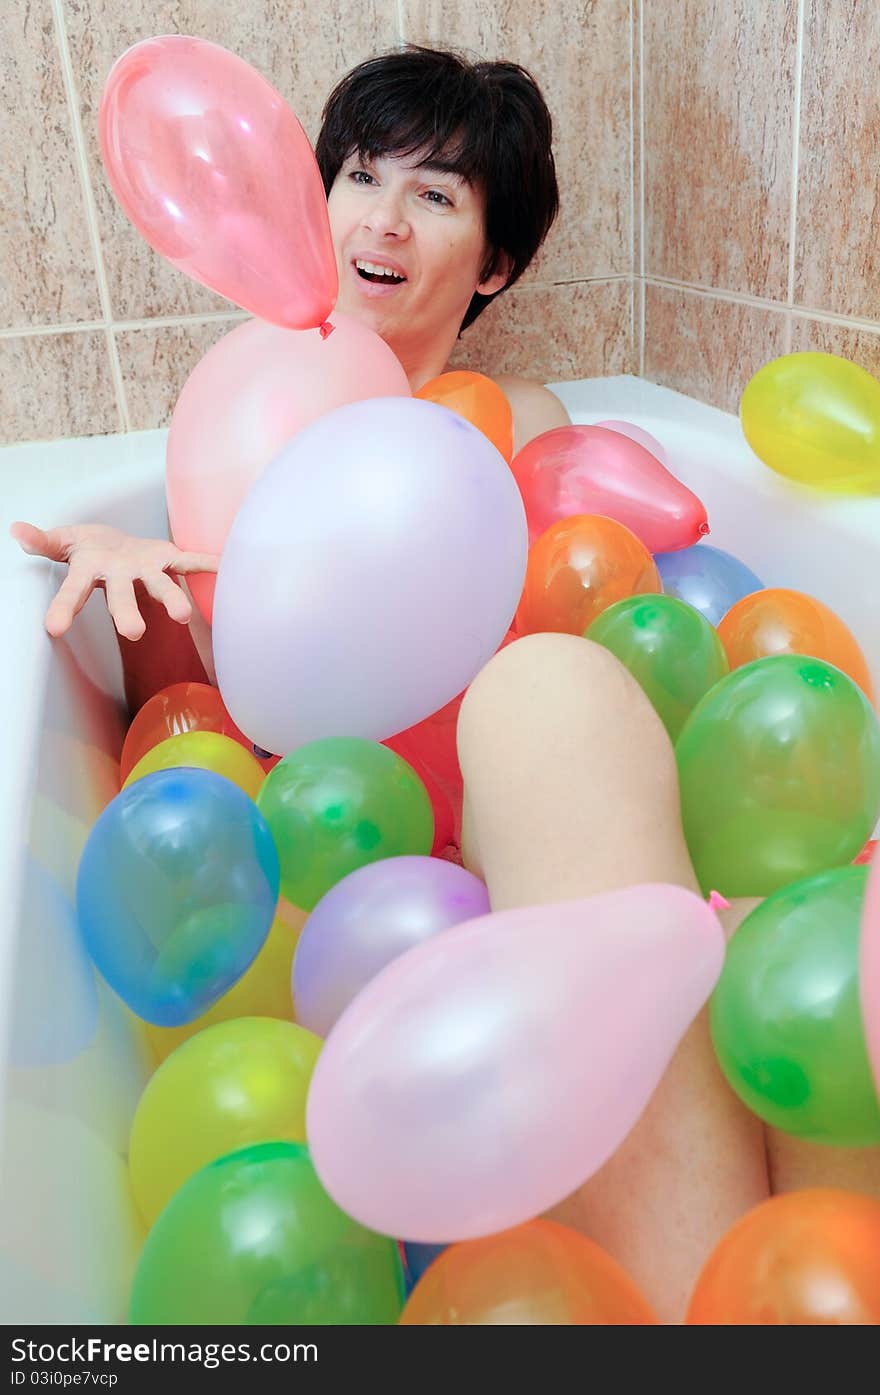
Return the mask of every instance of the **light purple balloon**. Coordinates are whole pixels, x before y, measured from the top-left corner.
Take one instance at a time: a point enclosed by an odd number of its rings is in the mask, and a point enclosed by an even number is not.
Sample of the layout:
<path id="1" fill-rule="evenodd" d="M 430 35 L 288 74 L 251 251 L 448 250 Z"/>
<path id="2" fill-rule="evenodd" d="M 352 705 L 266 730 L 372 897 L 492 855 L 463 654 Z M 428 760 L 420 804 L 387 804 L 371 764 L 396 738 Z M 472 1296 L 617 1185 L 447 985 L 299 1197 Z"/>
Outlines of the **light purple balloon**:
<path id="1" fill-rule="evenodd" d="M 219 689 L 236 724 L 257 745 L 280 755 L 318 738 L 343 735 L 382 740 L 414 725 L 460 693 L 498 649 L 514 615 L 523 586 L 527 557 L 527 525 L 519 488 L 503 456 L 480 431 L 449 409 L 418 399 L 388 397 L 348 404 L 326 414 L 297 434 L 251 488 L 234 521 L 221 559 L 215 594 L 213 641 Z"/>
<path id="2" fill-rule="evenodd" d="M 488 893 L 484 883 L 460 866 L 434 857 L 402 856 L 384 859 L 355 870 L 332 887 L 316 905 L 306 921 L 297 944 L 292 971 L 292 986 L 297 1022 L 324 1038 L 350 1002 L 381 969 L 412 947 L 461 922 L 489 913 Z"/>

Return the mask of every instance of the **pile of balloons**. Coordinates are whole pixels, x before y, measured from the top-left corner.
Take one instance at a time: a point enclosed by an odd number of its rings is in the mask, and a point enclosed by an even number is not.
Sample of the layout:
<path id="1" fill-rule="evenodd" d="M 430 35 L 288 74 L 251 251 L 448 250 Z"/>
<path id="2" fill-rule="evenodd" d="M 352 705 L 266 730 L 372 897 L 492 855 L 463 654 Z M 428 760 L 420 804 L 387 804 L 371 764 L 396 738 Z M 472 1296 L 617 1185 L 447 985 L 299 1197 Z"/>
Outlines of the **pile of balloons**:
<path id="1" fill-rule="evenodd" d="M 148 241 L 172 263 L 258 316 L 215 345 L 184 385 L 169 435 L 167 481 L 171 529 L 180 546 L 223 554 L 218 575 L 192 588 L 213 629 L 219 688 L 180 683 L 154 696 L 134 718 L 121 754 L 119 792 L 96 821 L 79 864 L 76 907 L 85 943 L 104 978 L 144 1024 L 157 1064 L 133 1118 L 128 1157 L 132 1190 L 148 1233 L 130 1297 L 132 1323 L 654 1323 L 658 1318 L 633 1281 L 601 1247 L 541 1215 L 594 1174 L 629 1135 L 693 1019 L 709 1001 L 715 1053 L 732 1087 L 762 1120 L 804 1138 L 855 1147 L 880 1142 L 880 869 L 856 864 L 880 814 L 880 735 L 866 661 L 845 623 L 811 595 L 764 585 L 740 560 L 708 545 L 705 507 L 670 471 L 660 442 L 619 420 L 547 431 L 514 455 L 511 407 L 496 384 L 476 373 L 446 373 L 413 395 L 391 350 L 362 326 L 335 312 L 336 272 L 318 169 L 300 126 L 277 92 L 231 53 L 179 35 L 136 45 L 113 68 L 101 105 L 102 154 L 117 197 Z M 610 652 L 677 760 L 684 832 L 703 895 L 661 882 L 612 889 L 580 900 L 492 911 L 485 882 L 460 864 L 463 793 L 455 733 L 464 691 L 500 649 L 546 631 L 579 637 Z M 708 1260 L 690 1301 L 689 1323 L 823 1321 L 816 1273 L 833 1277 L 839 1321 L 880 1321 L 880 1204 L 820 1189 L 770 1201 L 736 1224 Z M 716 895 L 765 897 L 725 950 Z M 766 423 L 782 410 L 759 386 L 743 406 Z"/>

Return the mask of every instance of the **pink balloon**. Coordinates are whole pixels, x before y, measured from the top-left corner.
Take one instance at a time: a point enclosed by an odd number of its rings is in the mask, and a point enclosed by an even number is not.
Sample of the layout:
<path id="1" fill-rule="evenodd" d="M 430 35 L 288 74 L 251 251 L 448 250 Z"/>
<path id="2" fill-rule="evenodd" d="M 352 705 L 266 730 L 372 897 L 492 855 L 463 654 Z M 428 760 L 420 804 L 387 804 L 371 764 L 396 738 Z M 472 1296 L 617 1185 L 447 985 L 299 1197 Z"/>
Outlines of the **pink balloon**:
<path id="1" fill-rule="evenodd" d="M 220 554 L 235 516 L 247 493 L 269 462 L 297 432 L 323 414 L 346 403 L 373 397 L 412 396 L 406 374 L 392 350 L 369 327 L 336 311 L 329 317 L 335 331 L 323 340 L 316 330 L 290 331 L 255 320 L 238 326 L 211 348 L 187 379 L 174 411 L 167 445 L 166 486 L 171 535 L 182 549 Z M 187 580 L 204 618 L 211 622 L 215 577 L 205 573 Z"/>
<path id="2" fill-rule="evenodd" d="M 176 267 L 267 322 L 300 329 L 322 325 L 335 303 L 338 290 L 337 270 L 321 176 L 306 133 L 279 93 L 252 67 L 223 47 L 192 37 L 171 34 L 142 41 L 123 53 L 110 72 L 100 101 L 99 128 L 102 157 L 113 191 L 129 219 L 152 247 Z"/>
<path id="3" fill-rule="evenodd" d="M 878 1090 L 880 1093 L 880 861 L 873 859 L 864 902 L 860 948 L 860 994 L 867 1049 Z"/>
<path id="4" fill-rule="evenodd" d="M 669 463 L 665 449 L 657 439 L 645 430 L 633 423 L 616 420 L 605 420 L 594 424 L 605 429 L 613 430 L 625 436 L 639 444 L 649 451 L 668 470 Z"/>
<path id="5" fill-rule="evenodd" d="M 216 672 L 223 701 L 238 727 L 261 748 L 282 755 L 311 740 L 344 735 L 382 741 L 416 724 L 462 692 L 501 645 L 520 598 L 527 562 L 527 530 L 521 497 L 505 459 L 484 434 L 455 412 L 419 398 L 387 397 L 345 404 L 313 422 L 290 441 L 249 491 L 230 529 L 217 577 L 213 638 Z"/>
<path id="6" fill-rule="evenodd" d="M 409 951 L 381 971 L 352 1002 L 329 1034 L 312 1078 L 307 1108 L 307 1136 L 316 1171 L 328 1192 L 346 1212 L 376 1231 L 430 1244 L 468 1239 L 518 1225 L 560 1201 L 596 1171 L 622 1142 L 640 1116 L 686 1029 L 709 997 L 724 962 L 724 935 L 716 916 L 698 895 L 675 886 L 653 883 L 605 893 L 584 900 L 501 912 L 461 924 Z"/>
<path id="7" fill-rule="evenodd" d="M 513 459 L 511 467 L 524 499 L 531 543 L 560 519 L 584 513 L 605 515 L 627 526 L 652 553 L 672 551 L 690 546 L 709 532 L 705 508 L 699 499 L 678 480 L 643 446 L 617 432 L 600 427 L 575 425 L 553 429 L 534 438 Z"/>

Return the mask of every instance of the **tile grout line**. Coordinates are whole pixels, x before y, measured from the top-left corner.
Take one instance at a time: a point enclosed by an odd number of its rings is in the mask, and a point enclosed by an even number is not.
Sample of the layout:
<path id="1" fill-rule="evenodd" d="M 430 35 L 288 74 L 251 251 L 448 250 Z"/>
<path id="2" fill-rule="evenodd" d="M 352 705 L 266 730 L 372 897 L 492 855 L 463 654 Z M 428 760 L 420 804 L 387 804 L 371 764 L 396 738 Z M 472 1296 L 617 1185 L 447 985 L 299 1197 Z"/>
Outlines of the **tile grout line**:
<path id="1" fill-rule="evenodd" d="M 793 315 L 796 267 L 797 209 L 800 151 L 800 134 L 805 18 L 805 0 L 798 0 L 794 91 L 792 125 L 792 145 L 788 267 L 787 298 L 788 313 L 785 322 L 784 351 L 790 354 L 793 340 Z"/>
<path id="2" fill-rule="evenodd" d="M 124 432 L 131 430 L 127 401 L 112 320 L 112 309 L 94 198 L 91 182 L 74 75 L 61 0 L 51 0 L 52 10 L 75 151 L 95 267 L 98 290 L 103 319 L 99 327 L 104 331 L 116 398 L 120 429 Z"/>
<path id="3" fill-rule="evenodd" d="M 405 35 L 404 6 L 404 0 L 396 0 L 397 29 L 398 31 L 398 47 L 403 48 L 406 42 Z"/>
<path id="4" fill-rule="evenodd" d="M 644 377 L 645 363 L 646 316 L 645 311 L 646 300 L 645 287 L 646 262 L 645 249 L 646 239 L 645 216 L 645 91 L 644 0 L 639 0 L 638 18 L 639 68 L 639 129 L 640 133 L 639 150 L 639 215 L 640 237 L 639 294 L 639 354 L 638 367 L 639 375 Z"/>
<path id="5" fill-rule="evenodd" d="M 703 297 L 780 313 L 790 312 L 795 318 L 812 319 L 868 333 L 880 333 L 880 322 L 842 315 L 809 306 L 792 306 L 714 287 L 657 276 L 633 277 L 626 273 L 592 275 L 521 283 L 516 286 L 516 292 L 526 294 L 556 287 L 583 285 L 604 285 L 634 281 L 637 286 L 649 284 L 662 288 L 684 291 Z M 148 319 L 116 321 L 111 327 L 116 332 L 243 322 L 250 317 L 242 311 L 156 317 Z M 0 340 L 93 332 L 107 327 L 104 321 L 87 321 L 62 324 L 23 326 L 0 330 Z"/>
<path id="6" fill-rule="evenodd" d="M 784 301 L 775 301 L 694 283 L 649 275 L 645 279 L 646 283 L 663 288 L 686 291 L 705 298 L 713 298 L 724 302 L 791 315 L 800 319 L 813 319 L 823 322 L 859 330 L 869 333 L 880 333 L 880 320 L 876 321 L 838 315 L 833 312 L 807 306 L 788 306 Z"/>
<path id="7" fill-rule="evenodd" d="M 201 315 L 160 316 L 137 320 L 121 320 L 112 322 L 112 328 L 114 332 L 164 328 L 217 323 L 238 323 L 250 317 L 243 312 L 207 312 Z M 49 336 L 70 333 L 80 333 L 107 329 L 107 322 L 101 320 L 92 321 L 16 327 L 9 329 L 0 329 L 0 339 Z"/>

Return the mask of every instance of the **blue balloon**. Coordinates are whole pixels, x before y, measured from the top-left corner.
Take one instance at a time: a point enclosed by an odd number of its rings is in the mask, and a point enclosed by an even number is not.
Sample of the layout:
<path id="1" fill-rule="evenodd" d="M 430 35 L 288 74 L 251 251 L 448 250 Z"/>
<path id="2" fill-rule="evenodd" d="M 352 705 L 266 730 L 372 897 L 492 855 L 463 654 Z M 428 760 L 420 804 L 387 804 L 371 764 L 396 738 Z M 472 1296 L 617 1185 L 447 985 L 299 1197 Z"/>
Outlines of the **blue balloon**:
<path id="1" fill-rule="evenodd" d="M 214 772 L 186 767 L 157 771 L 124 788 L 99 815 L 84 848 L 77 876 L 77 913 L 85 945 L 100 973 L 136 1015 L 159 1026 L 177 1026 L 197 1018 L 247 971 L 266 939 L 277 905 L 280 876 L 278 855 L 268 825 L 255 804 L 238 786 Z"/>
<path id="2" fill-rule="evenodd" d="M 404 1242 L 406 1296 L 408 1297 L 412 1290 L 434 1259 L 444 1252 L 447 1246 L 442 1244 L 434 1244 L 414 1242 Z"/>
<path id="3" fill-rule="evenodd" d="M 663 584 L 664 593 L 684 601 L 700 612 L 712 625 L 716 625 L 735 602 L 752 592 L 764 589 L 765 584 L 745 565 L 729 553 L 704 543 L 699 543 L 679 551 L 656 554 L 654 559 Z"/>

